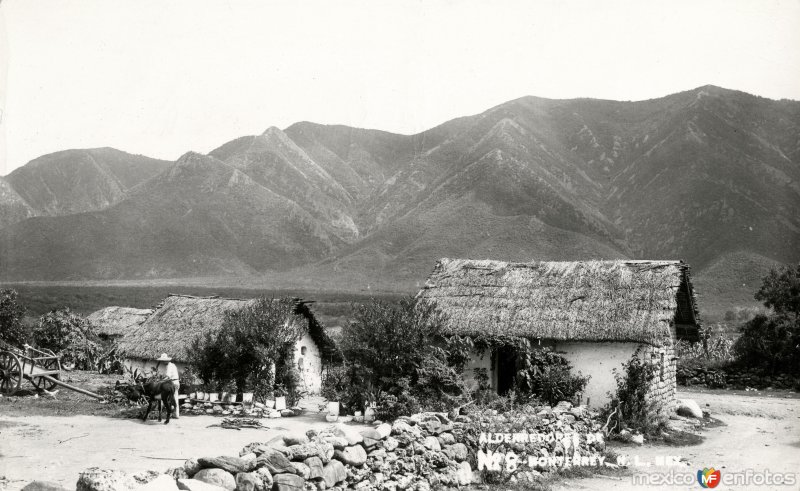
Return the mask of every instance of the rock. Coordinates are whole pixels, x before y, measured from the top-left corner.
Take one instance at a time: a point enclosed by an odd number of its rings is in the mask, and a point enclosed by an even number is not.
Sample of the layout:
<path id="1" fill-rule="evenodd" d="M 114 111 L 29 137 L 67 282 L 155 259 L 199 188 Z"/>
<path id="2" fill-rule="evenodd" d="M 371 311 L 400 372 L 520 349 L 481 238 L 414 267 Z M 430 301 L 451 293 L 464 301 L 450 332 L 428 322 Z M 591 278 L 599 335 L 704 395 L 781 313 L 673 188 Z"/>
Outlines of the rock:
<path id="1" fill-rule="evenodd" d="M 294 473 L 294 468 L 291 464 L 290 460 L 282 453 L 273 449 L 269 449 L 257 458 L 257 467 L 265 467 L 271 475 L 275 476 L 276 474 L 289 473 Z"/>
<path id="2" fill-rule="evenodd" d="M 321 459 L 315 456 L 314 457 L 310 457 L 305 460 L 304 464 L 309 467 L 309 471 L 310 471 L 308 479 L 316 479 L 322 477 L 323 464 Z"/>
<path id="3" fill-rule="evenodd" d="M 281 417 L 291 417 L 295 416 L 295 413 L 290 409 L 282 409 L 284 410 L 280 410 L 280 413 Z"/>
<path id="4" fill-rule="evenodd" d="M 691 399 L 685 399 L 683 400 L 679 400 L 677 406 L 677 414 L 682 416 L 695 418 L 699 419 L 703 419 L 703 412 L 697 402 Z"/>
<path id="5" fill-rule="evenodd" d="M 188 477 L 191 478 L 202 468 L 197 459 L 191 458 L 185 461 L 183 465 L 183 469 L 184 469 Z"/>
<path id="6" fill-rule="evenodd" d="M 323 463 L 327 463 L 332 457 L 334 453 L 334 448 L 332 444 L 323 442 L 314 442 L 300 445 L 294 445 L 288 448 L 291 453 L 291 458 L 297 460 L 303 460 L 313 456 L 317 456 L 321 459 Z"/>
<path id="7" fill-rule="evenodd" d="M 22 491 L 69 491 L 68 489 L 61 486 L 60 484 L 48 481 L 40 481 L 36 480 L 38 481 L 33 481 L 22 488 Z"/>
<path id="8" fill-rule="evenodd" d="M 640 434 L 636 434 L 631 436 L 630 441 L 635 444 L 639 445 L 643 445 L 644 441 L 644 436 Z"/>
<path id="9" fill-rule="evenodd" d="M 236 482 L 234 476 L 229 472 L 219 468 L 206 468 L 199 471 L 195 474 L 194 479 L 210 484 L 218 486 L 233 491 L 236 487 Z"/>
<path id="10" fill-rule="evenodd" d="M 271 490 L 273 486 L 273 477 L 269 471 L 265 466 L 256 470 L 255 473 L 261 480 L 266 490 Z"/>
<path id="11" fill-rule="evenodd" d="M 236 491 L 265 491 L 265 488 L 261 479 L 256 473 L 238 473 L 235 478 L 236 484 Z"/>
<path id="12" fill-rule="evenodd" d="M 76 491 L 123 491 L 132 490 L 141 485 L 129 475 L 121 471 L 116 470 L 102 469 L 96 467 L 92 467 L 81 472 L 76 485 Z"/>
<path id="13" fill-rule="evenodd" d="M 349 446 L 342 450 L 335 450 L 333 458 L 345 464 L 357 467 L 359 467 L 365 464 L 367 459 L 367 455 L 365 449 L 360 445 L 352 445 L 354 446 Z"/>
<path id="14" fill-rule="evenodd" d="M 336 449 L 342 449 L 348 446 L 348 441 L 345 437 L 328 435 L 321 438 L 324 442 L 329 443 Z"/>
<path id="15" fill-rule="evenodd" d="M 461 443 L 456 443 L 445 447 L 444 452 L 449 458 L 458 462 L 465 461 L 468 457 L 468 449 L 465 444 Z"/>
<path id="16" fill-rule="evenodd" d="M 281 473 L 273 476 L 274 483 L 272 488 L 276 491 L 305 491 L 305 480 L 295 474 L 291 474 Z"/>
<path id="17" fill-rule="evenodd" d="M 178 491 L 178 487 L 174 478 L 166 474 L 162 474 L 157 477 L 146 484 L 137 488 L 137 491 Z"/>
<path id="18" fill-rule="evenodd" d="M 203 457 L 197 460 L 202 468 L 215 468 L 222 469 L 232 474 L 243 472 L 249 472 L 255 469 L 256 465 L 256 460 L 245 460 L 239 457 L 225 456 L 220 456 L 218 457 Z"/>
<path id="19" fill-rule="evenodd" d="M 310 468 L 305 464 L 301 462 L 292 462 L 292 466 L 294 467 L 296 474 L 306 480 L 310 479 Z"/>
<path id="20" fill-rule="evenodd" d="M 345 438 L 348 445 L 355 445 L 363 442 L 363 436 L 353 427 L 342 424 L 337 424 L 333 431 L 334 435 Z"/>
<path id="21" fill-rule="evenodd" d="M 441 446 L 449 445 L 455 443 L 455 438 L 453 434 L 451 433 L 442 433 L 437 436 Z"/>
<path id="22" fill-rule="evenodd" d="M 442 450 L 440 444 L 437 438 L 432 436 L 427 436 L 423 442 L 423 446 L 429 450 L 436 451 Z"/>
<path id="23" fill-rule="evenodd" d="M 386 423 L 385 423 L 378 425 L 375 429 L 376 433 L 380 436 L 380 439 L 383 439 L 387 437 L 391 434 L 392 430 L 392 426 Z"/>
<path id="24" fill-rule="evenodd" d="M 177 479 L 177 486 L 179 490 L 192 491 L 224 491 L 226 488 L 210 484 L 194 479 Z"/>
<path id="25" fill-rule="evenodd" d="M 328 464 L 323 467 L 323 480 L 328 488 L 332 487 L 338 483 L 344 481 L 347 477 L 347 473 L 343 464 L 337 460 L 331 460 Z"/>
<path id="26" fill-rule="evenodd" d="M 327 422 L 337 422 L 340 416 L 332 414 L 327 414 L 325 417 L 325 418 Z"/>
<path id="27" fill-rule="evenodd" d="M 240 456 L 241 459 L 245 461 L 254 461 L 257 459 L 257 455 L 253 452 L 251 452 Z"/>
<path id="28" fill-rule="evenodd" d="M 385 438 L 383 442 L 385 450 L 389 452 L 394 451 L 399 445 L 399 443 L 397 439 L 393 437 L 389 436 L 390 437 Z"/>
<path id="29" fill-rule="evenodd" d="M 473 480 L 473 475 L 471 467 L 468 462 L 464 461 L 459 464 L 457 469 L 456 474 L 458 480 L 458 484 L 462 486 L 466 486 L 471 484 Z"/>
<path id="30" fill-rule="evenodd" d="M 554 412 L 566 412 L 570 410 L 573 406 L 571 402 L 565 401 L 560 401 L 553 409 Z"/>
<path id="31" fill-rule="evenodd" d="M 169 469 L 164 473 L 175 479 L 188 479 L 189 477 L 187 473 L 183 467 L 178 467 Z"/>

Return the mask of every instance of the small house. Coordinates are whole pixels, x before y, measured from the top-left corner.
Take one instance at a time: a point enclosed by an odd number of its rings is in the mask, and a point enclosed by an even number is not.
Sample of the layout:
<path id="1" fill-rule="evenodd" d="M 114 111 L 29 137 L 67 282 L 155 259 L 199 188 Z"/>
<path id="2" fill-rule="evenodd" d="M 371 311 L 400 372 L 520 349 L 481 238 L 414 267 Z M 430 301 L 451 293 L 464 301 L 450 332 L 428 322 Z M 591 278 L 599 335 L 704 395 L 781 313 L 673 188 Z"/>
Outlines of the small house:
<path id="1" fill-rule="evenodd" d="M 576 371 L 592 376 L 582 396 L 582 402 L 602 407 L 616 391 L 615 373 L 638 352 L 659 369 L 648 393 L 661 407 L 674 401 L 676 388 L 676 372 L 675 344 L 678 339 L 697 339 L 699 326 L 698 315 L 688 266 L 680 261 L 588 261 L 516 263 L 485 260 L 441 259 L 417 297 L 435 304 L 445 316 L 446 330 L 451 333 L 472 336 L 488 333 L 525 338 L 534 345 L 550 347 L 568 360 Z M 515 363 L 510 354 L 500 349 L 491 353 L 474 353 L 464 374 L 469 382 L 474 369 L 486 369 L 493 388 L 502 394 L 514 384 Z"/>
<path id="2" fill-rule="evenodd" d="M 220 330 L 228 313 L 255 303 L 256 299 L 245 300 L 214 297 L 200 297 L 185 295 L 169 295 L 143 322 L 129 328 L 117 341 L 119 352 L 125 359 L 125 363 L 131 370 L 138 369 L 147 372 L 158 365 L 157 359 L 163 352 L 168 354 L 182 373 L 186 368 L 192 343 L 199 335 Z M 310 394 L 317 394 L 321 391 L 323 361 L 337 357 L 335 346 L 313 314 L 307 302 L 295 298 L 295 309 L 286 320 L 287 327 L 294 323 L 300 323 L 302 335 L 295 341 L 294 363 L 300 373 L 303 385 L 302 389 Z"/>

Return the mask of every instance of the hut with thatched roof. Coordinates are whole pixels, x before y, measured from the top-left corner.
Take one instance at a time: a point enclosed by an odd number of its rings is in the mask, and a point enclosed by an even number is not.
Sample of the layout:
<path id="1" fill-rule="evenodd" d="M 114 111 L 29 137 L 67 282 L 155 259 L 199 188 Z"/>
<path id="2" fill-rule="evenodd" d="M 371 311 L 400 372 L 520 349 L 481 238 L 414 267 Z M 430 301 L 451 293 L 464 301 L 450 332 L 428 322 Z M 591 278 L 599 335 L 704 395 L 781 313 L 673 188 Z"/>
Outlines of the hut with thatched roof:
<path id="1" fill-rule="evenodd" d="M 552 347 L 570 361 L 575 370 L 592 377 L 583 394 L 583 402 L 596 406 L 606 403 L 616 390 L 614 373 L 637 352 L 658 366 L 658 375 L 649 392 L 650 396 L 668 403 L 674 400 L 676 386 L 674 344 L 678 338 L 696 338 L 699 326 L 695 297 L 687 265 L 680 261 L 588 261 L 515 263 L 486 260 L 441 259 L 418 296 L 437 305 L 446 318 L 446 329 L 451 333 L 472 336 L 488 334 L 522 337 L 537 345 Z M 514 364 L 504 353 L 496 351 L 481 357 L 475 354 L 465 375 L 469 376 L 471 368 L 483 368 L 489 372 L 492 385 L 501 393 L 513 384 Z"/>
<path id="2" fill-rule="evenodd" d="M 228 313 L 242 309 L 255 303 L 259 299 L 233 299 L 214 297 L 201 297 L 186 295 L 169 295 L 145 321 L 128 331 L 118 342 L 119 353 L 126 358 L 126 365 L 132 370 L 137 368 L 147 372 L 153 367 L 158 368 L 157 357 L 166 352 L 181 371 L 186 368 L 192 343 L 199 335 L 220 330 Z M 309 306 L 310 302 L 294 299 L 294 310 L 286 320 L 286 326 L 297 323 L 301 326 L 302 335 L 295 343 L 294 361 L 300 371 L 305 390 L 312 394 L 318 394 L 321 388 L 323 361 L 337 358 L 337 347 L 314 316 Z"/>
<path id="3" fill-rule="evenodd" d="M 142 309 L 126 307 L 111 306 L 96 311 L 89 315 L 87 319 L 101 338 L 108 339 L 116 339 L 121 337 L 144 322 L 148 316 L 153 313 L 153 309 Z"/>

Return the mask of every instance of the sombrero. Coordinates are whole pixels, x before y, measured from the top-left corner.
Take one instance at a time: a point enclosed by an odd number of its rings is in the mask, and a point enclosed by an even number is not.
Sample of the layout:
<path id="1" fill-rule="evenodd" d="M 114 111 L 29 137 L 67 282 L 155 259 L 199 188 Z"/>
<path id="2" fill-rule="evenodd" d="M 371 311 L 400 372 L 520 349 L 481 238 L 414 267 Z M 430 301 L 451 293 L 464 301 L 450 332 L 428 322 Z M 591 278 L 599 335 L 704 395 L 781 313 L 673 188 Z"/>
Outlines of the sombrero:
<path id="1" fill-rule="evenodd" d="M 167 353 L 162 353 L 161 356 L 155 361 L 166 361 L 168 362 L 172 360 L 173 359 L 166 354 Z"/>

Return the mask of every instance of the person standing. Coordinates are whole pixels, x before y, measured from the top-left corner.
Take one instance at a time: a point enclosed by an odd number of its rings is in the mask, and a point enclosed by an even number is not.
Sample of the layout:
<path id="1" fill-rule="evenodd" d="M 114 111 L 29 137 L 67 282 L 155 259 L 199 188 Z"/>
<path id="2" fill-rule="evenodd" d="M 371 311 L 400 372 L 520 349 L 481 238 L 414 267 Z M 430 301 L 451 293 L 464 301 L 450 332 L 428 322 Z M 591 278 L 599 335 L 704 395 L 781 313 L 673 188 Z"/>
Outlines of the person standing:
<path id="1" fill-rule="evenodd" d="M 166 353 L 162 353 L 162 355 L 157 359 L 158 363 L 163 361 L 167 363 L 166 368 L 166 377 L 170 379 L 173 383 L 174 389 L 174 418 L 179 420 L 179 387 L 180 389 L 179 373 L 177 366 L 173 363 L 171 358 Z"/>

